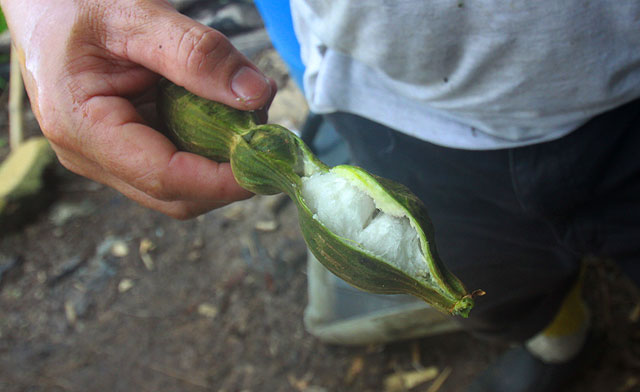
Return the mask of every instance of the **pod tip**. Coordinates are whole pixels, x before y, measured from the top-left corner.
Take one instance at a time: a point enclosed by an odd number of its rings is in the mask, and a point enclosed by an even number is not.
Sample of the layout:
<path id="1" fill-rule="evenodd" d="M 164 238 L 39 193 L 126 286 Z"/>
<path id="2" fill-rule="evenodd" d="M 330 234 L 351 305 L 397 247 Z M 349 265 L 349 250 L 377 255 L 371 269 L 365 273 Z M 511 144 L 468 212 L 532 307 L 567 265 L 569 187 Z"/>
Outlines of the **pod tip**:
<path id="1" fill-rule="evenodd" d="M 470 312 L 474 305 L 474 301 L 473 298 L 485 295 L 486 293 L 485 291 L 478 289 L 464 296 L 458 301 L 456 302 L 450 310 L 450 313 L 454 315 L 458 315 L 464 318 L 468 318 Z"/>

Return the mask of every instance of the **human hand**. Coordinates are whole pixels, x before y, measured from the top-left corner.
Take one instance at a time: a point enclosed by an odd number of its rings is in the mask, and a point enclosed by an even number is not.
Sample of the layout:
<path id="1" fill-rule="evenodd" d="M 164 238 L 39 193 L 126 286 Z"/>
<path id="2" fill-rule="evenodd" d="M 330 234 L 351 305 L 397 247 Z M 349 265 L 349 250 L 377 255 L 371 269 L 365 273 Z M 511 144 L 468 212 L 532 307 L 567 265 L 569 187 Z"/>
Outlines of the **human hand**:
<path id="1" fill-rule="evenodd" d="M 163 76 L 198 95 L 244 110 L 260 109 L 269 105 L 276 90 L 275 83 L 263 76 L 253 64 L 235 49 L 223 35 L 180 14 L 166 0 L 0 0 L 20 58 L 26 87 L 36 118 L 62 164 L 69 170 L 112 187 L 141 204 L 177 218 L 186 219 L 251 195 L 235 182 L 228 163 L 217 163 L 190 153 L 179 152 L 169 140 L 151 126 L 134 104 L 137 99 L 152 91 L 159 77 Z"/>

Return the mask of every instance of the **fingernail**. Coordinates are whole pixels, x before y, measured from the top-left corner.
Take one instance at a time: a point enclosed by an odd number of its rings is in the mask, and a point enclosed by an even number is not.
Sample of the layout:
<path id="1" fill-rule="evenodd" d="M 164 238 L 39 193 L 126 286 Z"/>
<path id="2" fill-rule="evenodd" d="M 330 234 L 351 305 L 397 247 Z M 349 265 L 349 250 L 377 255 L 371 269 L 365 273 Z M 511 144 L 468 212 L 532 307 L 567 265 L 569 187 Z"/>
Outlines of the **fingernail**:
<path id="1" fill-rule="evenodd" d="M 269 84 L 265 77 L 261 75 L 253 69 L 244 65 L 243 67 L 238 70 L 232 78 L 231 85 L 232 90 L 239 100 L 244 101 L 251 101 L 262 97 L 268 95 L 270 88 Z"/>

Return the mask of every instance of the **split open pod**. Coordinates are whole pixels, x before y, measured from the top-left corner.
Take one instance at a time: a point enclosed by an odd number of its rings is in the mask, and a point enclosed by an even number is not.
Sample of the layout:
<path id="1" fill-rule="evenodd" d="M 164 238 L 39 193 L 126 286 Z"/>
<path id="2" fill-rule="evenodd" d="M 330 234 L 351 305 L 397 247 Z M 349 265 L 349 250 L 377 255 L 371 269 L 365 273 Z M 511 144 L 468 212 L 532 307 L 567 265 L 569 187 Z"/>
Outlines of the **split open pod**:
<path id="1" fill-rule="evenodd" d="M 297 135 L 278 125 L 258 125 L 255 113 L 242 111 L 201 98 L 164 79 L 158 101 L 158 110 L 167 127 L 168 135 L 180 149 L 191 152 L 219 161 L 230 161 L 235 178 L 240 185 L 250 191 L 259 194 L 286 193 L 297 206 L 300 227 L 309 249 L 324 266 L 339 277 L 357 288 L 373 293 L 388 294 L 410 294 L 420 298 L 445 313 L 467 317 L 480 290 L 469 293 L 459 279 L 449 272 L 439 258 L 433 240 L 433 228 L 424 205 L 408 188 L 393 181 L 375 176 L 356 166 L 342 165 L 331 168 L 321 162 Z"/>

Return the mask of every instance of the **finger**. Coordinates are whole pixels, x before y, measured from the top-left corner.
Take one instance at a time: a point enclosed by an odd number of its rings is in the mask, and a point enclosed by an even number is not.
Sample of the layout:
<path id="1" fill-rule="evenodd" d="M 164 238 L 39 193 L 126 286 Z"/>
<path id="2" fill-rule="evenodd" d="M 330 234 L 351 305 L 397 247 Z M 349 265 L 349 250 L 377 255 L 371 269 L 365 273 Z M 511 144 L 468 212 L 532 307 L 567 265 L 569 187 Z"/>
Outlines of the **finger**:
<path id="1" fill-rule="evenodd" d="M 218 163 L 190 153 L 177 151 L 175 146 L 164 136 L 150 127 L 143 125 L 133 106 L 125 99 L 117 97 L 93 97 L 84 103 L 83 109 L 94 122 L 83 134 L 80 148 L 92 160 L 118 178 L 154 198 L 167 201 L 178 200 L 217 200 L 230 201 L 243 199 L 252 195 L 237 184 L 228 163 Z"/>
<path id="2" fill-rule="evenodd" d="M 155 199 L 124 182 L 115 180 L 107 185 L 112 187 L 128 198 L 138 203 L 143 206 L 160 212 L 171 217 L 182 220 L 190 219 L 226 205 L 230 204 L 230 202 L 214 201 L 173 201 L 169 202 Z"/>
<path id="3" fill-rule="evenodd" d="M 268 78 L 271 87 L 272 95 L 265 105 L 265 106 L 256 111 L 258 118 L 259 123 L 267 123 L 268 119 L 268 112 L 272 103 L 274 99 L 278 88 L 276 83 L 274 79 Z"/>
<path id="4" fill-rule="evenodd" d="M 178 219 L 189 219 L 197 216 L 230 203 L 226 201 L 214 200 L 180 201 L 165 201 L 156 199 L 144 193 L 105 171 L 95 163 L 90 161 L 83 157 L 67 150 L 61 150 L 54 145 L 54 149 L 62 165 L 73 172 L 115 189 L 130 199 L 144 206 Z"/>
<path id="5" fill-rule="evenodd" d="M 162 7 L 152 2 L 150 6 L 140 7 L 133 12 L 118 14 L 119 18 L 106 25 L 118 27 L 111 34 L 120 36 L 106 42 L 112 45 L 111 51 L 119 52 L 125 58 L 162 75 L 202 97 L 224 103 L 240 109 L 257 109 L 265 106 L 272 97 L 271 83 L 248 59 L 232 46 L 229 40 L 219 32 L 196 22 L 168 7 Z M 141 17 L 141 12 L 146 23 L 140 23 Z M 130 26 L 137 26 L 133 32 Z"/>

